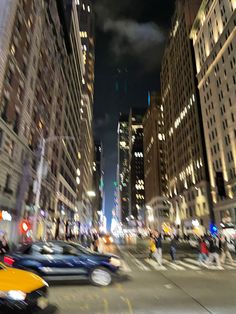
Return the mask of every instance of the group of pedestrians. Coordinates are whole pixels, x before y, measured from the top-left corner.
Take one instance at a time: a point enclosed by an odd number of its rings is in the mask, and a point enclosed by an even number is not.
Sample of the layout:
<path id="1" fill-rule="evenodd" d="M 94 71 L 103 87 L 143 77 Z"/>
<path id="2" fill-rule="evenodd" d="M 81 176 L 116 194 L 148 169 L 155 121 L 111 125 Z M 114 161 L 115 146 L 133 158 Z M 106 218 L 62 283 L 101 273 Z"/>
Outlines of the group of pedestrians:
<path id="1" fill-rule="evenodd" d="M 233 259 L 229 250 L 228 243 L 226 236 L 222 235 L 213 235 L 209 234 L 199 238 L 199 253 L 198 260 L 201 265 L 210 266 L 214 261 L 219 269 L 223 269 L 222 264 L 224 264 L 227 258 L 232 265 L 233 263 Z M 149 254 L 149 258 L 154 258 L 157 262 L 159 266 L 162 266 L 162 236 L 160 232 L 156 231 L 152 231 L 150 234 L 150 239 L 149 248 L 150 252 Z M 176 256 L 177 246 L 178 240 L 174 234 L 172 234 L 170 240 L 170 251 L 169 251 L 172 262 L 176 262 Z"/>
<path id="2" fill-rule="evenodd" d="M 222 264 L 225 263 L 227 257 L 232 265 L 233 259 L 229 250 L 228 243 L 226 236 L 222 235 L 221 236 L 213 235 L 205 235 L 207 236 L 202 236 L 199 240 L 199 257 L 198 259 L 200 264 L 204 264 L 207 266 L 211 264 L 215 261 L 215 262 L 219 269 L 223 268 L 222 267 Z"/>
<path id="3" fill-rule="evenodd" d="M 157 231 L 154 231 L 150 233 L 150 239 L 149 250 L 150 248 L 149 258 L 154 258 L 161 267 L 162 265 L 162 237 L 161 233 Z M 176 260 L 177 238 L 176 240 L 175 234 L 171 236 L 170 245 L 170 255 L 173 262 L 177 261 Z"/>

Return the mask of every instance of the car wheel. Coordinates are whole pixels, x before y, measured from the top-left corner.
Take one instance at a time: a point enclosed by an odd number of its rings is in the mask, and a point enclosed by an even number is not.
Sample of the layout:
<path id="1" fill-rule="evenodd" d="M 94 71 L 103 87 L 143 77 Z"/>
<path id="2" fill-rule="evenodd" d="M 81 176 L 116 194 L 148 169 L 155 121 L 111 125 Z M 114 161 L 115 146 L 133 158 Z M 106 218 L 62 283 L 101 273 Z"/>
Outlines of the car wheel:
<path id="1" fill-rule="evenodd" d="M 102 268 L 98 267 L 98 268 L 93 269 L 90 275 L 90 280 L 93 285 L 100 286 L 106 286 L 110 285 L 112 281 L 112 277 L 110 272 L 104 268 Z"/>

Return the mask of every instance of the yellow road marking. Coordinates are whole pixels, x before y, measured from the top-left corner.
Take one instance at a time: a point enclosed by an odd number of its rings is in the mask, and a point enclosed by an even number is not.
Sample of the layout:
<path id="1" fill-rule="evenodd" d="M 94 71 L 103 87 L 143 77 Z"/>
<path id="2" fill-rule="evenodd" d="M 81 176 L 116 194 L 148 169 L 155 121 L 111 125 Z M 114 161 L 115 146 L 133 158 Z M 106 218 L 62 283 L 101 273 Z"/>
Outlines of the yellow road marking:
<path id="1" fill-rule="evenodd" d="M 129 310 L 129 314 L 133 314 L 133 310 L 132 305 L 129 299 L 127 297 L 126 300 L 128 307 Z"/>
<path id="2" fill-rule="evenodd" d="M 122 285 L 118 283 L 116 285 L 117 290 L 121 292 L 125 291 L 124 290 Z"/>
<path id="3" fill-rule="evenodd" d="M 129 312 L 129 314 L 134 314 L 131 302 L 129 299 L 121 296 L 121 299 L 127 304 Z"/>
<path id="4" fill-rule="evenodd" d="M 108 301 L 105 299 L 103 299 L 104 311 L 105 311 L 104 314 L 109 314 L 109 308 Z"/>

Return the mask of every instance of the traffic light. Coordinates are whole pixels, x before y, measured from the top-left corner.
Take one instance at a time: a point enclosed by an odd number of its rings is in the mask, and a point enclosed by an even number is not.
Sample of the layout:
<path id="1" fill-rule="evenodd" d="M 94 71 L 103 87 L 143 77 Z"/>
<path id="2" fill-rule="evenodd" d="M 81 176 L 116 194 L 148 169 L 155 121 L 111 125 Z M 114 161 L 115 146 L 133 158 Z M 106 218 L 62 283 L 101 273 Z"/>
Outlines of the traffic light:
<path id="1" fill-rule="evenodd" d="M 31 225 L 30 225 L 29 221 L 25 220 L 22 220 L 20 224 L 20 230 L 21 234 L 25 234 L 31 229 Z"/>

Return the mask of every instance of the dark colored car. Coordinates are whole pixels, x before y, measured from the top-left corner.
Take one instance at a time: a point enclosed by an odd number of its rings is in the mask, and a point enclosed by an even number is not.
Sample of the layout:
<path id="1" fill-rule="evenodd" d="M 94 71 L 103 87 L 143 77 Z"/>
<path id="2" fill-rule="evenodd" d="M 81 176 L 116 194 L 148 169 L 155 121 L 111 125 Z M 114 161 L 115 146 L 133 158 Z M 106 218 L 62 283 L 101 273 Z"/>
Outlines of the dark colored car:
<path id="1" fill-rule="evenodd" d="M 61 241 L 52 241 L 48 242 L 38 242 L 21 247 L 17 252 L 5 256 L 4 261 L 7 264 L 17 268 L 32 271 L 49 281 L 89 279 L 92 284 L 100 286 L 108 286 L 112 281 L 114 275 L 117 275 L 120 267 L 120 258 L 114 255 L 94 253 L 75 243 L 69 243 Z"/>

